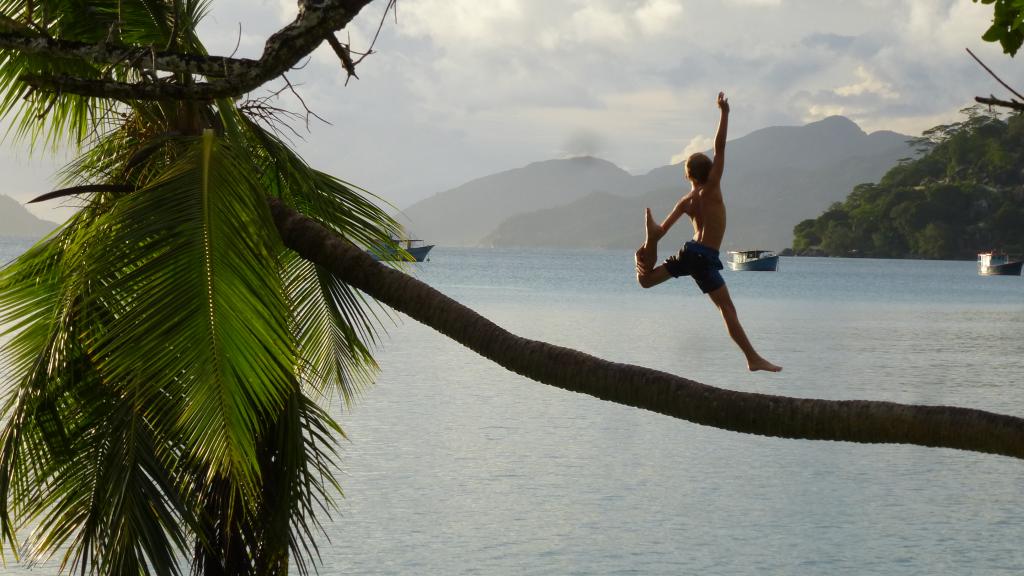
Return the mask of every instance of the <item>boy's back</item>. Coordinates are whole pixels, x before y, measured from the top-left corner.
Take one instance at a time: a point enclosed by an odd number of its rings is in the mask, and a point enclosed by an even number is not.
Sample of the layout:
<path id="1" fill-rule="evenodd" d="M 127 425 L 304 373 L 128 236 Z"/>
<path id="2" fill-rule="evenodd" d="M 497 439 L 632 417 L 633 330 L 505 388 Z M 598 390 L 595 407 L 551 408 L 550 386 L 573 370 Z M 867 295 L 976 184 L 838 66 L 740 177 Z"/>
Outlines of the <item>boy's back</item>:
<path id="1" fill-rule="evenodd" d="M 722 194 L 720 182 L 707 182 L 701 187 L 691 191 L 690 195 L 694 196 L 689 213 L 694 230 L 693 240 L 716 250 L 720 250 L 726 227 L 726 211 Z"/>

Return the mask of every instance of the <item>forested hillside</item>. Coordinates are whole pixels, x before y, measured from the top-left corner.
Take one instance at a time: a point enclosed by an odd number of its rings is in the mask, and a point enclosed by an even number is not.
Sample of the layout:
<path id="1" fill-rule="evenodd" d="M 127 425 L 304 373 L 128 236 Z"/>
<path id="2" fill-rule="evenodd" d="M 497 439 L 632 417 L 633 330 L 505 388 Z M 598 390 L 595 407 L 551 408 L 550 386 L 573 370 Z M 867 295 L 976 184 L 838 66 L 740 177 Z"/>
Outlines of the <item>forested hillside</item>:
<path id="1" fill-rule="evenodd" d="M 803 221 L 794 228 L 793 250 L 798 254 L 895 258 L 973 259 L 977 252 L 992 249 L 1024 253 L 1024 116 L 1001 117 L 976 107 L 967 109 L 963 121 L 930 129 L 915 143 L 926 152 L 916 159 L 905 161 L 888 172 L 878 184 L 862 184 L 855 187 L 844 202 L 834 204 L 818 218 Z"/>

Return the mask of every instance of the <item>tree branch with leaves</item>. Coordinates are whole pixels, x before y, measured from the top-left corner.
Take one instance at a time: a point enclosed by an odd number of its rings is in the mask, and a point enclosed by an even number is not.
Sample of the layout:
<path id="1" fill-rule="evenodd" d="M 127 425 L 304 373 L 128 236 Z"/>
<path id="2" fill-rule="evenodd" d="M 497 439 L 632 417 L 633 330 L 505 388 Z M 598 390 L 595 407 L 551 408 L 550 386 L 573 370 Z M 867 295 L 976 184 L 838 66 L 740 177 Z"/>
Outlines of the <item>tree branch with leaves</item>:
<path id="1" fill-rule="evenodd" d="M 971 0 L 976 3 L 989 4 L 993 5 L 993 18 L 991 26 L 985 32 L 981 39 L 990 42 L 998 42 L 1005 53 L 1013 57 L 1024 43 L 1024 0 Z M 1018 91 L 1012 88 L 998 76 L 969 49 L 966 49 L 972 58 L 980 65 L 1004 87 L 1016 97 L 1011 99 L 998 98 L 994 95 L 975 97 L 975 101 L 982 104 L 1006 108 L 1018 111 L 1024 111 L 1024 99 Z"/>
<path id="2" fill-rule="evenodd" d="M 372 0 L 299 0 L 296 19 L 269 37 L 259 59 L 208 56 L 199 51 L 183 52 L 161 50 L 155 45 L 126 44 L 115 34 L 96 43 L 65 38 L 53 38 L 46 31 L 50 29 L 47 22 L 35 23 L 29 1 L 23 9 L 25 23 L 20 23 L 17 14 L 4 14 L 0 19 L 0 48 L 14 50 L 25 55 L 38 55 L 62 60 L 69 59 L 89 64 L 94 74 L 56 73 L 45 70 L 25 70 L 16 80 L 34 89 L 93 97 L 126 100 L 166 99 L 206 101 L 241 96 L 284 74 L 326 40 L 339 45 L 333 34 L 343 28 Z M 104 69 L 134 70 L 134 80 L 121 80 L 105 77 Z M 345 68 L 351 75 L 355 71 L 351 58 L 342 57 Z M 341 47 L 341 54 L 348 55 L 348 47 Z M 193 76 L 206 77 L 197 81 Z"/>

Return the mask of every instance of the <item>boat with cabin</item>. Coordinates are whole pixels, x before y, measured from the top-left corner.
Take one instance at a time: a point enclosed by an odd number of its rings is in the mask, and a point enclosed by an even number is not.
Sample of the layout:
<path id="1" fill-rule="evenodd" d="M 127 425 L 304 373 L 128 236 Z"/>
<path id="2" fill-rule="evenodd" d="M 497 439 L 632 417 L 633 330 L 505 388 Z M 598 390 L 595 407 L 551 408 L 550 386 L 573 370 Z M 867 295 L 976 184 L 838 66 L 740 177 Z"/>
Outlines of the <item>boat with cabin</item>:
<path id="1" fill-rule="evenodd" d="M 978 274 L 984 276 L 1007 275 L 1021 275 L 1024 260 L 1011 260 L 1009 256 L 1005 253 L 995 251 L 978 253 Z"/>
<path id="2" fill-rule="evenodd" d="M 370 252 L 377 260 L 392 261 L 401 261 L 406 259 L 399 249 L 403 250 L 411 256 L 411 261 L 420 262 L 424 262 L 428 254 L 434 246 L 425 244 L 420 239 L 393 239 L 393 245 L 395 248 L 388 247 L 382 249 L 377 253 Z"/>
<path id="3" fill-rule="evenodd" d="M 743 251 L 729 251 L 730 258 L 728 264 L 731 270 L 738 271 L 776 271 L 778 266 L 779 257 L 774 251 L 766 250 L 747 250 Z"/>

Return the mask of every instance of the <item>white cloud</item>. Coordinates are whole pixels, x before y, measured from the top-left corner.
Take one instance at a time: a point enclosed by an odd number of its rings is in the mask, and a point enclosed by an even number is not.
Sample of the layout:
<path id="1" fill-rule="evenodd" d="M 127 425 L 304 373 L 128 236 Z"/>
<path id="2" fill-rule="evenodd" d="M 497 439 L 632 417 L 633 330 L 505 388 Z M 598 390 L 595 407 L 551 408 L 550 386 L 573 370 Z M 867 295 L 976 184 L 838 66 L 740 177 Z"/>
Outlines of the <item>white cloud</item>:
<path id="1" fill-rule="evenodd" d="M 837 95 L 847 97 L 851 96 L 872 95 L 876 95 L 885 99 L 894 99 L 899 97 L 899 93 L 892 88 L 889 84 L 879 79 L 862 65 L 858 65 L 855 72 L 860 81 L 855 83 L 839 87 L 834 90 Z"/>
<path id="2" fill-rule="evenodd" d="M 831 116 L 841 115 L 846 116 L 850 116 L 852 111 L 847 107 L 839 105 L 819 105 L 815 104 L 808 107 L 801 119 L 805 122 L 811 122 Z"/>
<path id="3" fill-rule="evenodd" d="M 975 46 L 981 44 L 980 36 L 990 25 L 993 12 L 991 6 L 973 2 L 949 2 L 930 0 L 904 0 L 909 12 L 906 18 L 895 21 L 907 44 L 925 53 L 948 50 L 963 53 L 964 46 Z"/>
<path id="4" fill-rule="evenodd" d="M 635 11 L 634 18 L 641 31 L 647 35 L 659 35 L 670 31 L 680 25 L 683 12 L 683 6 L 677 0 L 648 0 Z"/>
<path id="5" fill-rule="evenodd" d="M 526 121 L 531 125 L 543 125 L 547 128 L 554 128 L 557 133 L 567 132 L 581 126 L 606 134 L 616 134 L 619 139 L 624 134 L 644 134 L 646 140 L 666 138 L 661 134 L 667 130 L 680 127 L 679 119 L 684 118 L 686 110 L 692 107 L 684 95 L 667 89 L 648 89 L 650 90 L 626 91 L 608 94 L 601 97 L 597 105 L 584 107 L 574 106 L 535 106 L 518 108 L 506 121 L 512 124 Z M 494 117 L 494 113 L 486 112 L 487 117 Z"/>
<path id="6" fill-rule="evenodd" d="M 631 35 L 621 15 L 599 4 L 594 4 L 585 6 L 573 14 L 570 20 L 570 28 L 574 39 L 582 43 L 595 42 L 623 42 Z"/>
<path id="7" fill-rule="evenodd" d="M 670 160 L 670 164 L 677 164 L 685 161 L 692 154 L 709 150 L 714 144 L 714 139 L 703 135 L 697 135 L 691 139 L 683 151 L 672 156 Z"/>
<path id="8" fill-rule="evenodd" d="M 490 0 L 483 2 L 476 0 L 404 0 L 400 4 L 400 33 L 415 37 L 424 37 L 441 46 L 466 50 L 473 50 L 523 41 L 516 33 L 527 15 L 520 0 Z"/>
<path id="9" fill-rule="evenodd" d="M 782 5 L 782 0 L 729 0 L 729 3 L 744 6 L 778 7 Z"/>

